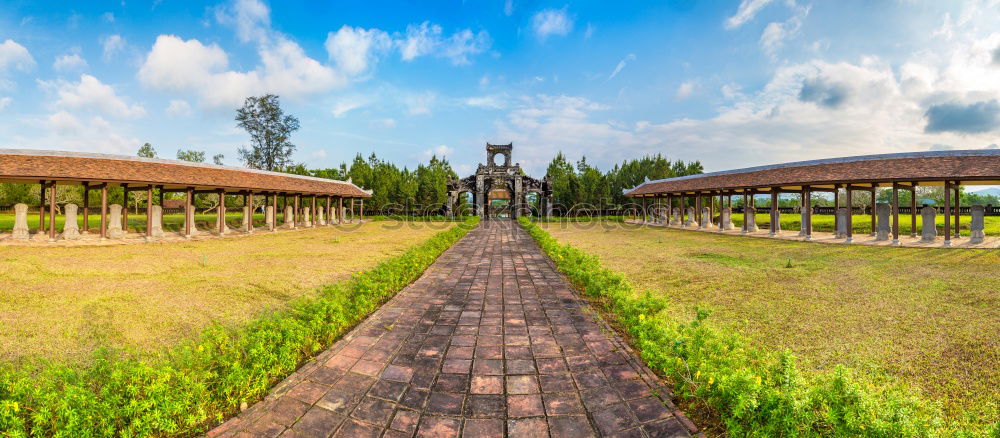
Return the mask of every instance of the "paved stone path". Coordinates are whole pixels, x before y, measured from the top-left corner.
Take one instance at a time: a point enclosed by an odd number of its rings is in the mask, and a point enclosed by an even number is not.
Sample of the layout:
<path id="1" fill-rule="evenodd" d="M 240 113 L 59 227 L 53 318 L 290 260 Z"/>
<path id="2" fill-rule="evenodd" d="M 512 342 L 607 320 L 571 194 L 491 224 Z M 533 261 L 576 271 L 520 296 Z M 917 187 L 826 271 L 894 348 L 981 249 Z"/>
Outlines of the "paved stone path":
<path id="1" fill-rule="evenodd" d="M 485 222 L 446 252 L 419 280 L 405 289 L 335 345 L 278 385 L 266 399 L 210 432 L 210 436 L 465 437 L 568 437 L 609 436 L 688 437 L 695 427 L 668 400 L 669 391 L 593 313 L 557 271 L 527 233 L 509 221 Z"/>

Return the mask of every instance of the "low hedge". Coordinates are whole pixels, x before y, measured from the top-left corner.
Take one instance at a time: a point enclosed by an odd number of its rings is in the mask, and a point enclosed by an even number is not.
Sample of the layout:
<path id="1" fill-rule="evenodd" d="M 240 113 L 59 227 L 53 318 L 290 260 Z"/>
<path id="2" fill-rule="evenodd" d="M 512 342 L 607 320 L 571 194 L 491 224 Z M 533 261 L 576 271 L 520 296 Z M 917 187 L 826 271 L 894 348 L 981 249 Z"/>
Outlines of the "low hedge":
<path id="1" fill-rule="evenodd" d="M 693 321 L 683 321 L 664 312 L 666 301 L 649 293 L 637 294 L 622 274 L 603 267 L 596 257 L 557 241 L 548 233 L 527 219 L 519 222 L 576 287 L 589 297 L 627 333 L 643 359 L 652 369 L 669 379 L 681 401 L 696 404 L 718 418 L 730 436 L 1000 436 L 1000 423 L 985 429 L 973 421 L 948 421 L 939 406 L 900 386 L 870 381 L 840 365 L 835 371 L 814 376 L 800 375 L 795 364 L 795 357 L 788 352 L 776 353 L 753 346 L 742 337 L 704 324 L 710 312 L 698 309 Z"/>
<path id="2" fill-rule="evenodd" d="M 294 300 L 286 310 L 276 311 L 240 328 L 210 327 L 195 339 L 152 359 L 138 359 L 121 352 L 106 350 L 97 353 L 92 364 L 84 368 L 55 364 L 36 365 L 30 368 L 7 365 L 0 368 L 0 436 L 20 437 L 27 436 L 189 436 L 204 432 L 238 411 L 241 404 L 253 402 L 263 397 L 271 386 L 291 373 L 307 360 L 323 350 L 401 289 L 415 280 L 438 256 L 477 224 L 479 219 L 472 218 L 364 272 L 356 274 L 349 281 L 322 287 L 320 295 Z"/>

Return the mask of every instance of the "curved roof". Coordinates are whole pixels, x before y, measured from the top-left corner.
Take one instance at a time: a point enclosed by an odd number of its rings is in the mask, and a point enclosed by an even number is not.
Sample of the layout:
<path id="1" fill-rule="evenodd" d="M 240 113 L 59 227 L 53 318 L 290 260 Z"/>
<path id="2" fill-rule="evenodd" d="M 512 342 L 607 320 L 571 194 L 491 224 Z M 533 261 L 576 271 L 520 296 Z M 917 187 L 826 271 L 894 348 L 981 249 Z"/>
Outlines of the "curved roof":
<path id="1" fill-rule="evenodd" d="M 945 151 L 870 155 L 796 162 L 754 167 L 649 181 L 624 192 L 628 196 L 706 191 L 758 189 L 768 190 L 772 187 L 796 189 L 804 185 L 819 187 L 830 187 L 834 184 L 856 184 L 872 186 L 889 185 L 894 182 L 919 182 L 923 185 L 942 185 L 944 180 L 960 181 L 964 184 L 1000 184 L 1000 150 L 994 149 Z"/>
<path id="2" fill-rule="evenodd" d="M 33 150 L 0 149 L 0 181 L 13 182 L 36 183 L 40 180 L 54 180 L 67 183 L 94 182 L 106 182 L 114 184 L 157 185 L 167 188 L 223 189 L 229 191 L 241 191 L 245 190 L 354 197 L 371 197 L 371 191 L 362 189 L 350 182 L 228 166 L 173 160 L 104 154 Z"/>

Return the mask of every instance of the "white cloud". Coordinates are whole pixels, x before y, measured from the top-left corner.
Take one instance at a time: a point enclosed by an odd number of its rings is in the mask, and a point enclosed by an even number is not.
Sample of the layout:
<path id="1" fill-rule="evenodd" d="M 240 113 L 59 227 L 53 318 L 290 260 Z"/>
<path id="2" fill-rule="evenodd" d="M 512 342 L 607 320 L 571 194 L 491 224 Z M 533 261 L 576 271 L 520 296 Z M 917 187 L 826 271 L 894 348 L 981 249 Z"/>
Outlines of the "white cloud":
<path id="1" fill-rule="evenodd" d="M 443 158 L 450 155 L 454 152 L 454 149 L 445 145 L 440 145 L 430 149 L 425 150 L 422 155 L 424 159 L 429 159 L 434 156 L 436 156 L 439 158 Z"/>
<path id="2" fill-rule="evenodd" d="M 95 116 L 83 121 L 76 116 L 65 111 L 58 111 L 39 121 L 31 123 L 41 128 L 42 135 L 27 137 L 18 137 L 12 140 L 16 147 L 75 151 L 131 154 L 142 142 L 137 138 L 123 134 L 114 129 L 108 121 L 99 116 Z"/>
<path id="3" fill-rule="evenodd" d="M 262 43 L 269 39 L 270 17 L 270 10 L 265 4 L 257 0 L 235 0 L 228 6 L 221 6 L 215 9 L 215 18 L 221 24 L 235 28 L 241 41 L 246 42 L 256 41 Z"/>
<path id="4" fill-rule="evenodd" d="M 105 37 L 100 41 L 103 49 L 103 59 L 107 61 L 111 59 L 125 48 L 125 42 L 124 38 L 117 34 L 116 34 Z"/>
<path id="5" fill-rule="evenodd" d="M 561 36 L 567 35 L 573 29 L 573 18 L 568 15 L 567 7 L 560 9 L 545 9 L 538 12 L 532 17 L 532 27 L 536 35 L 539 39 L 544 40 L 552 35 Z"/>
<path id="6" fill-rule="evenodd" d="M 178 117 L 187 116 L 191 114 L 191 108 L 190 104 L 186 101 L 181 99 L 175 99 L 171 100 L 166 110 L 167 114 L 173 117 Z"/>
<path id="7" fill-rule="evenodd" d="M 109 23 L 114 23 L 115 21 L 115 17 L 113 13 L 111 12 L 105 12 L 101 17 L 104 22 Z"/>
<path id="8" fill-rule="evenodd" d="M 362 107 L 367 104 L 366 100 L 359 98 L 347 98 L 339 101 L 334 104 L 334 107 L 331 111 L 335 118 L 342 118 L 349 112 L 355 109 Z"/>
<path id="9" fill-rule="evenodd" d="M 118 96 L 112 87 L 102 83 L 96 78 L 90 75 L 82 74 L 79 82 L 56 81 L 52 82 L 39 81 L 42 88 L 55 90 L 59 99 L 54 103 L 57 107 L 73 109 L 92 109 L 97 110 L 104 114 L 121 118 L 139 118 L 145 116 L 145 109 L 140 105 L 136 104 L 130 105 Z"/>
<path id="10" fill-rule="evenodd" d="M 78 53 L 73 53 L 71 54 L 65 54 L 57 57 L 53 64 L 53 68 L 60 71 L 79 70 L 83 69 L 87 67 L 87 63 Z"/>
<path id="11" fill-rule="evenodd" d="M 797 7 L 794 15 L 785 22 L 771 22 L 765 28 L 760 38 L 759 42 L 764 52 L 773 58 L 778 50 L 783 46 L 784 41 L 797 35 L 805 18 L 809 13 L 810 7 Z"/>
<path id="12" fill-rule="evenodd" d="M 0 75 L 12 68 L 25 72 L 29 71 L 35 66 L 35 62 L 33 58 L 25 47 L 12 40 L 8 39 L 0 44 Z"/>
<path id="13" fill-rule="evenodd" d="M 327 157 L 327 153 L 325 149 L 320 149 L 310 153 L 310 158 L 315 159 L 324 159 Z"/>
<path id="14" fill-rule="evenodd" d="M 735 15 L 727 19 L 725 25 L 726 29 L 732 29 L 740 27 L 745 23 L 753 19 L 757 12 L 773 0 L 742 0 Z"/>
<path id="15" fill-rule="evenodd" d="M 436 94 L 429 92 L 412 94 L 405 97 L 403 101 L 407 109 L 407 113 L 412 116 L 421 115 L 427 115 L 431 114 L 431 109 L 437 98 Z"/>
<path id="16" fill-rule="evenodd" d="M 470 56 L 485 52 L 493 43 L 487 31 L 483 30 L 475 33 L 468 29 L 460 30 L 445 39 L 442 28 L 438 25 L 426 21 L 418 25 L 408 25 L 405 36 L 400 38 L 396 42 L 403 60 L 410 61 L 418 57 L 430 55 L 449 58 L 455 65 L 468 64 Z"/>
<path id="17" fill-rule="evenodd" d="M 379 128 L 394 128 L 397 124 L 396 120 L 392 118 L 387 118 L 370 121 L 369 125 L 372 127 Z"/>
<path id="18" fill-rule="evenodd" d="M 674 94 L 674 99 L 678 101 L 684 100 L 692 95 L 697 85 L 697 81 L 685 81 L 680 84 Z"/>
<path id="19" fill-rule="evenodd" d="M 504 10 L 503 8 L 504 13 L 506 16 L 510 16 L 513 14 L 514 10 L 514 4 L 513 0 L 505 0 L 504 5 Z"/>
<path id="20" fill-rule="evenodd" d="M 608 80 L 612 79 L 619 74 L 626 65 L 628 61 L 633 61 L 637 58 L 635 54 L 629 54 L 623 58 L 617 65 L 610 75 L 609 74 Z"/>
<path id="21" fill-rule="evenodd" d="M 379 54 L 389 49 L 392 45 L 391 39 L 386 32 L 376 29 L 367 30 L 343 25 L 336 33 L 330 32 L 325 43 L 329 58 L 343 71 L 349 75 L 355 75 L 365 72 L 370 66 L 376 62 Z"/>
<path id="22" fill-rule="evenodd" d="M 586 39 L 590 39 L 593 35 L 596 30 L 596 27 L 590 23 L 588 23 L 584 33 L 584 38 Z"/>
<path id="23" fill-rule="evenodd" d="M 495 95 L 477 96 L 462 99 L 462 103 L 467 106 L 473 107 L 495 109 L 502 109 L 507 107 L 507 100 L 506 96 L 494 94 Z"/>
<path id="24" fill-rule="evenodd" d="M 262 62 L 255 70 L 241 72 L 228 70 L 228 56 L 221 48 L 214 44 L 207 46 L 195 39 L 185 41 L 175 36 L 161 35 L 157 39 L 137 74 L 141 82 L 154 88 L 170 91 L 188 91 L 197 93 L 205 104 L 212 106 L 238 106 L 247 96 L 270 92 L 294 98 L 325 91 L 344 84 L 345 80 L 341 74 L 311 58 L 294 42 L 281 38 L 263 45 L 257 50 Z"/>
<path id="25" fill-rule="evenodd" d="M 0 112 L 4 109 L 12 102 L 12 98 L 10 97 L 0 97 Z"/>

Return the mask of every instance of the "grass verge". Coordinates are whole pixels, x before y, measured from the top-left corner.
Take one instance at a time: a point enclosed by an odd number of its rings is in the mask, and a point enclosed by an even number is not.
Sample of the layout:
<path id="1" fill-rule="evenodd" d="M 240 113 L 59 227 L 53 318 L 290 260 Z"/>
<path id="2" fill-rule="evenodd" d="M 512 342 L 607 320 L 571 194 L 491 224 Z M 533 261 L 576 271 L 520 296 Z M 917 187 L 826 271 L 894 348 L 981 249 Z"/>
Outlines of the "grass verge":
<path id="1" fill-rule="evenodd" d="M 589 297 L 627 333 L 647 364 L 673 382 L 675 393 L 685 405 L 706 411 L 724 426 L 726 434 L 736 436 L 1000 436 L 1000 424 L 983 426 L 946 418 L 938 404 L 924 399 L 902 384 L 869 379 L 839 365 L 833 371 L 806 375 L 797 370 L 795 356 L 786 351 L 780 353 L 760 348 L 748 342 L 739 334 L 706 325 L 709 311 L 699 310 L 693 321 L 682 321 L 663 311 L 668 305 L 665 300 L 650 293 L 637 294 L 622 274 L 603 267 L 597 258 L 571 246 L 561 244 L 548 233 L 524 218 L 520 223 L 576 287 Z"/>
<path id="2" fill-rule="evenodd" d="M 444 251 L 476 225 L 478 219 L 470 219 L 364 272 L 354 275 L 352 280 L 322 287 L 319 296 L 299 298 L 288 309 L 274 312 L 238 329 L 231 329 L 218 325 L 206 329 L 198 339 L 174 348 L 154 359 L 136 359 L 106 350 L 97 353 L 92 364 L 82 369 L 61 365 L 42 366 L 28 369 L 7 365 L 0 367 L 0 431 L 11 437 L 36 436 L 187 436 L 199 433 L 236 412 L 241 403 L 258 400 L 275 383 L 295 370 L 306 360 L 321 351 L 396 293 L 417 278 Z"/>

